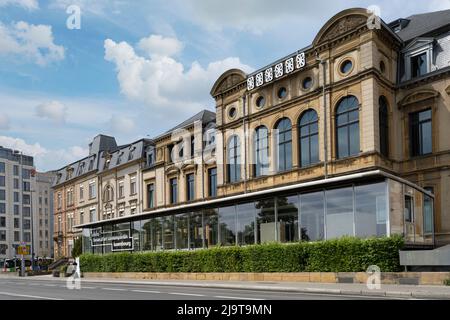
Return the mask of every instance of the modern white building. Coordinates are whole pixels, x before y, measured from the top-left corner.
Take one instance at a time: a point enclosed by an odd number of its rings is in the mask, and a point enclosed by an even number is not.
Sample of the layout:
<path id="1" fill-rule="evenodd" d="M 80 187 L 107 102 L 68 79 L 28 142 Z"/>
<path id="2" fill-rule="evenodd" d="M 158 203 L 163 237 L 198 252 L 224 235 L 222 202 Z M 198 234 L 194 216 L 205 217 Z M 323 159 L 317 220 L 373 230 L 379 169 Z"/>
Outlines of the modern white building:
<path id="1" fill-rule="evenodd" d="M 25 155 L 18 151 L 6 148 L 0 147 L 0 259 L 10 259 L 16 257 L 17 247 L 22 244 L 29 245 L 35 258 L 52 256 L 52 242 L 53 210 L 51 188 L 53 173 L 36 173 L 33 157 Z"/>

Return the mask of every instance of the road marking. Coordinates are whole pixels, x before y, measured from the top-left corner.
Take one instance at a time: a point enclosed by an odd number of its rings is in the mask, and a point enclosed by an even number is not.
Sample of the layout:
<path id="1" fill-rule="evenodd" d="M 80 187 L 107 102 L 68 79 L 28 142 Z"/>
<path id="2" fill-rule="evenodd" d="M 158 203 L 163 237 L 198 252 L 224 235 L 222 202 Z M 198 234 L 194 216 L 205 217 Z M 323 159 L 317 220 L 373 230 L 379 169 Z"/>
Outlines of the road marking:
<path id="1" fill-rule="evenodd" d="M 150 293 L 159 294 L 162 292 L 158 291 L 154 291 L 140 290 L 131 290 L 132 292 L 143 293 Z"/>
<path id="2" fill-rule="evenodd" d="M 58 285 L 52 284 L 45 284 L 42 286 L 51 287 L 55 287 Z"/>
<path id="3" fill-rule="evenodd" d="M 101 289 L 109 291 L 128 291 L 127 289 L 117 288 L 101 288 Z"/>
<path id="4" fill-rule="evenodd" d="M 97 289 L 97 287 L 94 287 L 82 286 L 82 289 Z"/>
<path id="5" fill-rule="evenodd" d="M 0 295 L 4 295 L 16 297 L 31 298 L 45 300 L 62 300 L 64 299 L 56 298 L 47 297 L 39 296 L 27 295 L 11 293 L 7 292 L 0 292 Z"/>
<path id="6" fill-rule="evenodd" d="M 205 295 L 198 294 L 182 293 L 167 293 L 171 295 L 175 295 L 190 296 L 195 296 L 202 297 Z"/>
<path id="7" fill-rule="evenodd" d="M 215 298 L 224 299 L 242 300 L 263 300 L 265 299 L 253 298 L 239 297 L 223 296 L 214 296 Z"/>

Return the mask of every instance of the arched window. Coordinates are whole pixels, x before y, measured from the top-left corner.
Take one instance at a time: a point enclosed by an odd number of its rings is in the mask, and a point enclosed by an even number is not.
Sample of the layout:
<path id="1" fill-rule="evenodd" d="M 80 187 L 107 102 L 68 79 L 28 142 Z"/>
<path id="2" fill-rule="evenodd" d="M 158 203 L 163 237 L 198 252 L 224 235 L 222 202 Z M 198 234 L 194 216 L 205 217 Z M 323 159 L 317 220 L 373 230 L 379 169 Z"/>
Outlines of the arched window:
<path id="1" fill-rule="evenodd" d="M 360 150 L 359 121 L 359 103 L 356 97 L 352 96 L 347 97 L 342 99 L 336 109 L 336 122 L 337 144 L 337 158 L 343 158 L 359 154 Z"/>
<path id="2" fill-rule="evenodd" d="M 280 172 L 290 170 L 292 167 L 292 130 L 291 121 L 286 118 L 282 118 L 278 123 L 276 127 L 277 133 L 278 157 L 278 171 Z"/>
<path id="3" fill-rule="evenodd" d="M 235 135 L 230 138 L 228 145 L 228 180 L 231 184 L 237 182 L 241 180 L 241 160 L 240 141 L 239 137 Z"/>
<path id="4" fill-rule="evenodd" d="M 114 196 L 112 187 L 109 185 L 108 184 L 105 188 L 104 197 L 104 201 L 109 202 L 114 200 Z"/>
<path id="5" fill-rule="evenodd" d="M 303 113 L 299 120 L 299 130 L 300 158 L 300 166 L 303 167 L 311 165 L 319 162 L 319 154 L 318 131 L 318 116 L 315 110 L 311 109 Z"/>
<path id="6" fill-rule="evenodd" d="M 389 155 L 389 138 L 388 115 L 388 106 L 386 98 L 382 95 L 379 100 L 379 126 L 380 148 L 380 153 L 386 157 L 390 156 Z"/>
<path id="7" fill-rule="evenodd" d="M 257 177 L 267 175 L 269 172 L 269 157 L 268 134 L 268 129 L 264 126 L 260 126 L 255 130 L 254 141 L 254 156 L 255 154 L 254 168 L 255 176 Z"/>

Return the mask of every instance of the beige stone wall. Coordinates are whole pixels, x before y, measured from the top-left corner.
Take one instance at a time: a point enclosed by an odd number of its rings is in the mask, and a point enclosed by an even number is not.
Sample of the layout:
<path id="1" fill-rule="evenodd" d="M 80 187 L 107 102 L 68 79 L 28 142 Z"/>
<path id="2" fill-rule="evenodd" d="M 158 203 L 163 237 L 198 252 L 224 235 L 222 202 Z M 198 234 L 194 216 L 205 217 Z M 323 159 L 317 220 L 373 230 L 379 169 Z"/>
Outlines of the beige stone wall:
<path id="1" fill-rule="evenodd" d="M 208 169 L 217 167 L 215 161 L 209 162 L 202 158 L 202 152 L 204 135 L 205 131 L 198 122 L 192 126 L 187 128 L 179 136 L 177 133 L 162 138 L 156 142 L 156 147 L 158 156 L 155 164 L 152 168 L 144 170 L 142 175 L 143 185 L 143 210 L 146 211 L 173 205 L 170 202 L 170 179 L 176 178 L 178 198 L 177 205 L 188 202 L 187 195 L 187 175 L 194 174 L 194 201 L 198 201 L 208 197 Z M 168 146 L 183 139 L 190 147 L 190 138 L 192 135 L 195 139 L 194 148 L 194 158 L 188 153 L 190 148 L 185 148 L 183 152 L 184 158 L 175 158 L 173 164 L 169 159 L 169 155 Z M 147 187 L 150 184 L 154 184 L 155 195 L 154 198 L 155 208 L 148 208 Z M 179 150 L 175 147 L 174 150 L 177 155 Z M 222 144 L 218 143 L 219 147 Z"/>
<path id="2" fill-rule="evenodd" d="M 99 197 L 100 219 L 103 220 L 107 211 L 105 206 L 110 205 L 114 217 L 119 217 L 120 209 L 123 208 L 123 216 L 128 216 L 132 214 L 132 210 L 134 210 L 135 214 L 143 211 L 143 191 L 144 184 L 142 179 L 141 164 L 136 162 L 118 167 L 98 176 L 99 184 Z M 112 201 L 107 201 L 105 198 L 105 193 L 107 186 L 111 187 L 113 191 L 113 197 Z M 123 184 L 123 196 L 120 198 L 119 191 L 119 185 L 121 181 Z M 131 181 L 135 181 L 135 192 L 132 194 L 131 185 Z"/>

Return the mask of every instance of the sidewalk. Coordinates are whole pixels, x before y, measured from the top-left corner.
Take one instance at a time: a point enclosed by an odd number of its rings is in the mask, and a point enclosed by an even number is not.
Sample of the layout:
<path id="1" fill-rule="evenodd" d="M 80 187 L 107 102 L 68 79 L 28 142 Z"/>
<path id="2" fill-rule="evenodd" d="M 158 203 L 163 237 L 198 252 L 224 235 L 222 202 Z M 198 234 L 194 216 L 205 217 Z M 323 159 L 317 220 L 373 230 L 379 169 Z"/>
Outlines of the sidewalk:
<path id="1" fill-rule="evenodd" d="M 392 298 L 442 299 L 450 299 L 450 287 L 442 286 L 425 286 L 403 285 L 381 285 L 381 290 L 369 290 L 365 284 L 336 284 L 314 283 L 276 282 L 248 282 L 226 281 L 186 281 L 174 280 L 166 281 L 144 280 L 122 280 L 99 278 L 82 278 L 82 283 L 102 283 L 139 284 L 165 286 L 174 286 L 195 287 L 236 289 L 287 292 L 309 293 L 358 296 L 382 296 Z M 47 281 L 65 281 L 68 279 L 62 278 L 55 278 L 48 275 L 23 278 L 15 277 L 17 279 L 21 279 Z M 2 279 L 11 278 L 11 276 L 7 277 L 0 276 L 0 284 Z"/>

